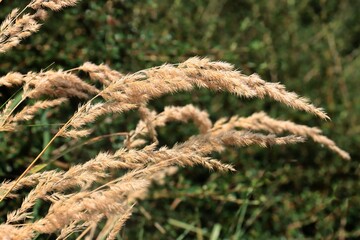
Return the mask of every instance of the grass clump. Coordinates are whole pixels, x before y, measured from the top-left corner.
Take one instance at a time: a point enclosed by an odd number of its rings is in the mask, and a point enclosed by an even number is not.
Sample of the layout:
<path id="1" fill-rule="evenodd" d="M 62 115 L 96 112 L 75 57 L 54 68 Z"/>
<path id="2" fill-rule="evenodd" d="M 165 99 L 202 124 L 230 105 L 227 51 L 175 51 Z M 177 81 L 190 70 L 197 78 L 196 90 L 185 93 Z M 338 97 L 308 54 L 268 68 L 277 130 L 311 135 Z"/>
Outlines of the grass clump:
<path id="1" fill-rule="evenodd" d="M 166 107 L 160 112 L 151 109 L 149 102 L 165 95 L 181 91 L 188 92 L 196 88 L 204 88 L 216 92 L 227 92 L 243 98 L 269 98 L 298 110 L 304 111 L 325 120 L 330 119 L 323 109 L 316 107 L 306 99 L 286 90 L 282 84 L 265 81 L 255 74 L 244 75 L 227 62 L 212 61 L 207 58 L 192 57 L 180 63 L 163 65 L 125 74 L 112 69 L 104 64 L 99 65 L 88 62 L 71 69 L 58 71 L 46 69 L 39 72 L 31 72 L 25 73 L 11 72 L 0 78 L 0 86 L 8 88 L 20 87 L 22 91 L 2 104 L 0 130 L 6 134 L 21 131 L 25 123 L 37 117 L 38 113 L 44 110 L 55 113 L 76 99 L 82 104 L 66 119 L 59 119 L 60 127 L 46 143 L 41 151 L 16 180 L 3 182 L 0 186 L 1 200 L 16 198 L 21 190 L 27 191 L 27 195 L 15 210 L 6 211 L 7 217 L 6 221 L 0 225 L 0 235 L 7 239 L 31 239 L 40 235 L 55 234 L 60 240 L 80 231 L 79 237 L 115 239 L 117 235 L 139 201 L 146 198 L 152 182 L 163 183 L 165 177 L 176 173 L 179 167 L 189 167 L 197 165 L 213 170 L 234 172 L 235 168 L 231 165 L 213 157 L 215 153 L 220 153 L 231 146 L 240 147 L 255 145 L 265 147 L 303 142 L 307 138 L 325 146 L 345 159 L 350 159 L 349 154 L 338 147 L 334 142 L 323 135 L 320 129 L 282 120 L 273 119 L 263 112 L 255 113 L 248 117 L 233 116 L 212 121 L 207 112 L 192 105 Z M 101 120 L 106 121 L 108 116 L 117 116 L 133 110 L 138 113 L 139 120 L 131 130 L 109 133 L 122 137 L 121 147 L 105 151 L 98 149 L 98 154 L 91 159 L 76 165 L 66 166 L 61 170 L 48 169 L 40 171 L 42 167 L 48 167 L 48 162 L 44 161 L 45 166 L 37 164 L 50 148 L 61 153 L 64 149 L 56 147 L 57 140 L 62 139 L 64 146 L 75 145 L 84 140 L 96 142 L 94 135 Z M 46 18 L 45 14 L 49 9 L 57 11 L 65 7 L 75 5 L 76 1 L 39 1 L 30 2 L 22 11 L 16 10 L 12 11 L 1 25 L 0 40 L 0 51 L 5 52 L 18 45 L 22 39 L 26 38 L 39 29 L 39 21 Z M 194 134 L 189 139 L 170 147 L 162 145 L 158 137 L 158 129 L 174 121 L 181 122 L 193 121 L 198 130 L 198 134 Z M 48 208 L 35 219 L 30 220 L 39 200 L 48 203 Z M 244 213 L 240 212 L 240 221 L 244 222 Z M 180 224 L 175 220 L 171 220 L 172 224 Z M 211 235 L 217 235 L 218 227 Z M 30 8 L 32 13 L 26 13 Z"/>

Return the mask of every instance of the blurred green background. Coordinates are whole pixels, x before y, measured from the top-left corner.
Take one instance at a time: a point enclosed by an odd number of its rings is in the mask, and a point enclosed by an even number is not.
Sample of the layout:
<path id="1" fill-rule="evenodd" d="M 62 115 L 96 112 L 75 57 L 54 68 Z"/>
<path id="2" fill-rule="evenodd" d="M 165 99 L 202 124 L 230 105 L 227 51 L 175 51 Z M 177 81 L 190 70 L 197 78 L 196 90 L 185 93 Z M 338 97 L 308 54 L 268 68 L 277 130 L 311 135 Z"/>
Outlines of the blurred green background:
<path id="1" fill-rule="evenodd" d="M 193 0 L 186 1 L 134 0 L 93 1 L 80 1 L 78 5 L 60 12 L 52 13 L 39 32 L 24 41 L 22 45 L 0 56 L 0 75 L 12 71 L 39 71 L 47 67 L 69 69 L 88 61 L 107 64 L 123 73 L 135 71 L 167 62 L 176 63 L 195 55 L 230 62 L 246 74 L 257 73 L 267 81 L 284 83 L 288 89 L 311 99 L 315 105 L 324 107 L 333 121 L 324 122 L 304 112 L 298 112 L 269 100 L 245 100 L 231 95 L 200 90 L 163 97 L 150 103 L 153 108 L 159 111 L 166 105 L 184 105 L 190 103 L 208 110 L 212 119 L 234 115 L 247 116 L 254 112 L 263 110 L 273 117 L 292 120 L 297 123 L 320 127 L 326 134 L 352 155 L 352 161 L 344 161 L 328 150 L 310 141 L 303 144 L 262 149 L 255 147 L 228 150 L 217 157 L 236 166 L 237 173 L 213 173 L 201 168 L 187 168 L 168 178 L 164 185 L 154 186 L 147 199 L 139 202 L 131 219 L 127 223 L 119 239 L 212 239 L 358 239 L 360 235 L 360 172 L 359 168 L 360 124 L 360 23 L 360 1 L 330 1 L 292 0 L 267 1 Z M 60 112 L 43 112 L 32 123 L 40 126 L 24 126 L 23 131 L 1 135 L 0 149 L 2 161 L 0 168 L 1 179 L 14 178 L 20 174 L 59 127 L 50 125 L 63 122 L 76 108 L 80 101 L 74 99 L 71 105 L 63 108 Z M 71 164 L 85 161 L 101 150 L 109 150 L 121 147 L 121 139 L 111 138 L 83 148 L 77 148 L 60 157 L 57 161 Z M 186 139 L 197 131 L 193 124 L 173 123 L 159 130 L 159 137 L 162 144 L 170 145 Z M 139 116 L 132 112 L 119 116 L 110 116 L 111 121 L 98 121 L 97 135 L 133 129 Z M 25 6 L 26 1 L 3 1 L 0 11 L 1 20 L 14 6 Z M 44 157 L 45 161 L 59 154 L 53 151 L 65 141 L 60 139 Z M 2 89 L 2 101 L 11 94 L 13 90 Z M 6 213 L 2 211 L 0 215 L 3 219 Z"/>

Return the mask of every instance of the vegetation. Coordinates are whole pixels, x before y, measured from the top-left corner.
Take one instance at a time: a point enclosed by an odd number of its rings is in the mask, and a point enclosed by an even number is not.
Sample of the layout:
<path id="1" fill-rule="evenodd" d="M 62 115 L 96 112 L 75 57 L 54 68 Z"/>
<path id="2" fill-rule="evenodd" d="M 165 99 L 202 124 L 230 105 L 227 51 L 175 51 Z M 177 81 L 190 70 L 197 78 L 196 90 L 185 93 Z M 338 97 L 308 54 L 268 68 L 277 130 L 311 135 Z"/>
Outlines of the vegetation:
<path id="1" fill-rule="evenodd" d="M 73 238 L 83 236 L 115 239 L 171 239 L 310 238 L 357 238 L 360 234 L 359 223 L 359 172 L 357 147 L 359 143 L 359 96 L 356 91 L 359 63 L 358 2 L 328 1 L 324 4 L 308 1 L 260 1 L 255 4 L 250 1 L 190 1 L 186 5 L 180 1 L 116 1 L 78 2 L 76 6 L 55 12 L 66 6 L 74 5 L 75 1 L 38 1 L 30 1 L 24 12 L 11 12 L 14 7 L 26 7 L 22 0 L 3 4 L 0 12 L 3 22 L 0 35 L 1 107 L 1 177 L 12 181 L 1 184 L 1 216 L 0 237 L 48 239 L 55 236 Z M 269 145 L 300 142 L 306 137 L 329 148 L 332 152 L 312 144 L 262 149 L 252 146 L 239 149 L 224 146 Z M 350 157 L 317 129 L 292 122 L 321 127 L 326 134 L 349 152 L 353 161 L 343 161 Z M 277 81 L 311 99 L 314 105 L 285 90 Z M 313 105 L 325 107 L 331 121 L 318 121 L 328 115 Z M 241 67 L 241 73 L 230 64 L 208 59 L 228 61 Z M 276 102 L 311 113 L 289 110 Z M 202 167 L 226 172 L 210 172 Z M 196 55 L 209 58 L 190 58 Z M 31 34 L 39 29 L 42 22 L 40 33 Z M 165 62 L 178 63 L 161 65 Z"/>

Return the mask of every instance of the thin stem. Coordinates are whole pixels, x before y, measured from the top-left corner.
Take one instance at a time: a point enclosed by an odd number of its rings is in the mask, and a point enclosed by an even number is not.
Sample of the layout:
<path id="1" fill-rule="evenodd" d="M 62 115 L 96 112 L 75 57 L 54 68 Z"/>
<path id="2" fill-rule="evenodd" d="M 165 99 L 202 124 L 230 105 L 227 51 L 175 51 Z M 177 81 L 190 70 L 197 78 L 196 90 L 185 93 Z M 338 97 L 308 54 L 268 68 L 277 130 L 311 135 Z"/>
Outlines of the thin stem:
<path id="1" fill-rule="evenodd" d="M 15 110 L 19 105 L 20 107 L 20 105 L 26 98 L 27 97 L 22 97 L 22 98 L 11 110 L 4 119 L 1 125 L 3 126 Z"/>
<path id="2" fill-rule="evenodd" d="M 88 103 L 91 103 L 95 98 L 99 96 L 101 92 L 95 96 L 87 102 L 87 104 L 83 105 L 79 110 L 79 111 L 72 116 L 60 129 L 52 138 L 43 149 L 19 177 L 11 187 L 7 190 L 5 194 L 1 197 L 0 202 L 2 202 L 6 197 L 14 188 L 19 182 L 31 169 L 40 158 L 46 151 L 49 147 L 60 134 L 68 127 L 71 122 L 77 115 L 80 112 L 84 109 Z"/>
<path id="3" fill-rule="evenodd" d="M 63 152 L 56 155 L 50 160 L 49 159 L 49 163 L 55 161 L 61 157 L 77 148 L 78 148 L 85 145 L 94 143 L 99 141 L 105 138 L 116 136 L 124 136 L 128 135 L 128 132 L 117 132 L 119 133 L 115 133 L 103 135 L 92 138 L 80 143 L 79 144 L 68 148 L 64 151 Z"/>
<path id="4" fill-rule="evenodd" d="M 7 191 L 1 198 L 0 201 L 1 203 L 6 197 L 14 188 L 19 182 L 31 169 L 40 158 L 45 152 L 56 138 L 64 131 L 70 122 L 71 122 L 72 118 L 64 125 L 63 126 L 53 137 L 47 144 L 43 149 L 24 171 L 15 182 Z"/>

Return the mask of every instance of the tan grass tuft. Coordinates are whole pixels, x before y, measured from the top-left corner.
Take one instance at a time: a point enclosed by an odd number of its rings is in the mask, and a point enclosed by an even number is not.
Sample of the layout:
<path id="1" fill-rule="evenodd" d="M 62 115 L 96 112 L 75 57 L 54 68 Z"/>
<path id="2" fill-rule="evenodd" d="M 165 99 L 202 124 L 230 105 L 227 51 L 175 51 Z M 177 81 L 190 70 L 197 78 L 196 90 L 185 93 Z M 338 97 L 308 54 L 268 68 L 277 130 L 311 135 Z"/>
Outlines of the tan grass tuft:
<path id="1" fill-rule="evenodd" d="M 56 108 L 74 98 L 85 101 L 78 109 L 59 129 L 21 175 L 15 181 L 4 181 L 0 185 L 0 201 L 16 197 L 20 189 L 28 192 L 18 208 L 7 213 L 7 221 L 0 225 L 0 239 L 32 239 L 39 234 L 53 234 L 65 239 L 75 232 L 82 232 L 79 236 L 94 239 L 96 234 L 101 238 L 114 239 L 132 213 L 132 209 L 137 202 L 146 197 L 152 182 L 163 183 L 167 175 L 176 173 L 178 167 L 191 167 L 197 165 L 213 170 L 227 172 L 236 171 L 231 164 L 212 158 L 210 154 L 221 152 L 228 147 L 244 147 L 255 145 L 263 147 L 299 143 L 308 138 L 332 150 L 345 159 L 350 159 L 350 155 L 340 148 L 331 140 L 323 135 L 320 129 L 271 118 L 262 112 L 246 117 L 236 116 L 220 119 L 213 124 L 207 112 L 192 105 L 180 106 L 168 106 L 160 113 L 153 111 L 148 105 L 150 100 L 181 91 L 190 91 L 196 88 L 204 88 L 218 92 L 228 92 L 241 97 L 250 98 L 261 98 L 267 97 L 290 107 L 310 113 L 323 119 L 329 119 L 323 109 L 316 107 L 307 99 L 287 90 L 279 83 L 268 83 L 255 74 L 248 76 L 241 73 L 230 64 L 205 58 L 193 57 L 181 63 L 164 65 L 143 70 L 130 74 L 123 74 L 103 64 L 98 65 L 88 62 L 76 68 L 68 70 L 52 70 L 24 73 L 11 72 L 0 78 L 0 86 L 9 88 L 20 87 L 22 91 L 15 98 L 3 103 L 0 115 L 0 131 L 20 131 L 22 123 L 33 120 L 41 109 Z M 134 109 L 139 113 L 140 119 L 133 130 L 122 132 L 121 136 L 126 136 L 120 148 L 107 152 L 101 151 L 93 158 L 80 164 L 69 166 L 62 170 L 51 170 L 29 173 L 51 145 L 55 145 L 57 137 L 72 138 L 76 144 L 79 138 L 86 139 L 92 132 L 96 133 L 97 127 L 94 123 L 102 116 L 120 114 Z M 9 13 L 0 26 L 0 54 L 16 46 L 24 39 L 39 29 L 49 10 L 57 11 L 76 4 L 77 0 L 32 0 L 23 10 L 15 9 Z M 199 133 L 180 143 L 171 146 L 161 146 L 157 138 L 157 130 L 173 121 L 185 122 L 192 121 L 198 127 Z M 36 220 L 29 220 L 33 214 L 35 203 L 40 200 L 47 202 L 51 207 Z M 83 71 L 95 85 L 79 77 L 77 71 Z M 97 227 L 103 219 L 107 223 L 101 232 L 97 231 Z M 56 150 L 61 155 L 66 144 Z M 87 138 L 80 146 L 87 142 L 97 142 Z"/>

